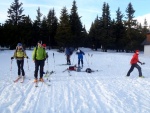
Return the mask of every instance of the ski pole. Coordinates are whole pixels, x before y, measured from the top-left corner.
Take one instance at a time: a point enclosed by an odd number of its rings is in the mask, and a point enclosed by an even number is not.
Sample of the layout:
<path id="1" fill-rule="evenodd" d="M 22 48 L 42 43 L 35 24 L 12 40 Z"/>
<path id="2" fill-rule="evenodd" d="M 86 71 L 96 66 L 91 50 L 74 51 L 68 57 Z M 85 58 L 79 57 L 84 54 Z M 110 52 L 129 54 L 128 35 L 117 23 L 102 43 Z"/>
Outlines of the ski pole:
<path id="1" fill-rule="evenodd" d="M 91 66 L 92 64 L 92 58 L 93 54 L 91 54 Z"/>
<path id="2" fill-rule="evenodd" d="M 87 61 L 88 66 L 89 68 L 89 63 L 85 55 L 86 62 Z"/>
<path id="3" fill-rule="evenodd" d="M 54 64 L 54 72 L 55 70 L 55 61 L 54 54 L 53 52 L 53 56 Z"/>
<path id="4" fill-rule="evenodd" d="M 27 60 L 28 70 L 29 70 L 28 58 Z"/>
<path id="5" fill-rule="evenodd" d="M 11 60 L 10 72 L 11 70 L 12 72 L 12 64 L 13 60 Z"/>
<path id="6" fill-rule="evenodd" d="M 47 65 L 47 69 L 46 74 L 50 74 L 50 71 L 47 70 L 49 70 L 48 57 L 47 58 L 47 62 L 46 60 Z M 49 79 L 49 75 L 47 78 L 48 81 L 51 81 Z M 47 54 L 48 54 L 48 53 L 47 52 Z"/>
<path id="7" fill-rule="evenodd" d="M 75 54 L 74 53 L 72 65 L 74 62 Z"/>
<path id="8" fill-rule="evenodd" d="M 10 71 L 10 78 L 12 78 L 12 64 L 13 60 L 11 58 L 11 62 Z"/>
<path id="9" fill-rule="evenodd" d="M 47 57 L 47 59 L 47 66 L 49 70 L 48 59 Z"/>

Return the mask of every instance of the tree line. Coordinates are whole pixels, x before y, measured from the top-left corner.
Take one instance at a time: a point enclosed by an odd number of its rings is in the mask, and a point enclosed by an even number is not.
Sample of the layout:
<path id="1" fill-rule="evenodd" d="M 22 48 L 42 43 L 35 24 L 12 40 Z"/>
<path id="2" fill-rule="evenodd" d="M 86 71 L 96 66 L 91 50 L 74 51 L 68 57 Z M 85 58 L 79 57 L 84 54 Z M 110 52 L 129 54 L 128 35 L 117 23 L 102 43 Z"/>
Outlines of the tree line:
<path id="1" fill-rule="evenodd" d="M 60 14 L 61 13 L 59 20 L 56 16 L 54 8 L 50 9 L 46 17 L 42 14 L 39 6 L 37 10 L 36 18 L 33 22 L 29 15 L 24 15 L 23 12 L 24 11 L 23 7 L 23 3 L 20 3 L 19 0 L 14 0 L 7 12 L 8 14 L 8 18 L 4 24 L 0 23 L 0 35 L 1 33 L 0 42 L 0 47 L 8 47 L 13 50 L 18 42 L 23 43 L 25 47 L 32 48 L 30 47 L 35 46 L 38 40 L 41 40 L 48 45 L 49 49 L 52 48 L 66 47 L 71 46 L 76 48 L 81 47 L 89 47 L 95 50 L 101 48 L 105 53 L 109 48 L 118 51 L 116 52 L 123 51 L 129 52 L 138 49 L 143 50 L 143 46 L 141 44 L 146 37 L 146 33 L 148 32 L 148 25 L 146 19 L 144 21 L 144 27 L 134 19 L 134 15 L 135 11 L 131 3 L 129 3 L 126 9 L 126 15 L 122 14 L 119 7 L 116 12 L 116 19 L 111 19 L 110 11 L 110 7 L 108 3 L 104 2 L 102 9 L 102 15 L 99 17 L 98 15 L 95 19 L 91 24 L 89 32 L 87 32 L 85 27 L 80 20 L 81 16 L 79 16 L 78 12 L 78 8 L 75 0 L 73 1 L 71 9 L 69 13 L 66 7 L 62 7 Z"/>

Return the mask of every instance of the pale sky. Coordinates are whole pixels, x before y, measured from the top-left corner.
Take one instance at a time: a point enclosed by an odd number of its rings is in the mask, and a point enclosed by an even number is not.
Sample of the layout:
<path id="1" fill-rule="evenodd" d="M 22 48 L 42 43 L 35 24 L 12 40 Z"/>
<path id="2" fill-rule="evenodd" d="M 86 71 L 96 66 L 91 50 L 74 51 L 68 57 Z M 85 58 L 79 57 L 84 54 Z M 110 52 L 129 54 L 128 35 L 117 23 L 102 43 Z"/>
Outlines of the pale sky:
<path id="1" fill-rule="evenodd" d="M 150 6 L 150 0 L 76 0 L 76 4 L 78 8 L 78 12 L 79 16 L 82 16 L 81 19 L 82 24 L 86 26 L 87 31 L 89 31 L 91 24 L 95 19 L 97 16 L 101 17 L 102 7 L 104 2 L 108 3 L 110 7 L 110 11 L 111 19 L 115 19 L 116 17 L 116 12 L 119 6 L 121 11 L 126 17 L 126 13 L 125 11 L 129 3 L 131 2 L 135 11 L 134 15 L 137 20 L 142 24 L 144 23 L 144 19 L 146 19 L 148 23 L 149 26 L 150 24 L 150 9 L 149 4 Z M 29 15 L 32 20 L 35 20 L 37 14 L 37 10 L 39 6 L 40 7 L 41 13 L 46 17 L 49 11 L 49 10 L 54 8 L 57 18 L 59 19 L 62 8 L 65 7 L 67 8 L 69 14 L 72 7 L 73 1 L 74 0 L 18 0 L 24 4 L 22 6 L 24 10 L 23 14 L 28 15 Z M 13 0 L 0 0 L 0 23 L 4 23 L 8 18 L 7 17 L 8 13 L 7 12 L 10 7 L 10 5 L 15 1 Z"/>

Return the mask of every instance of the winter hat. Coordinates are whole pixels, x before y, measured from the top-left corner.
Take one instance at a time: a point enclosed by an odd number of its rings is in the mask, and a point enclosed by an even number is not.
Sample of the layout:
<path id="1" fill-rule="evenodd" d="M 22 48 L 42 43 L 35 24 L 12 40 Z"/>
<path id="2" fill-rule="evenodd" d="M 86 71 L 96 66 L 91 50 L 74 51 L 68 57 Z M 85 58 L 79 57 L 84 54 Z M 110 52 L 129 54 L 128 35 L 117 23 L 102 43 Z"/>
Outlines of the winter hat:
<path id="1" fill-rule="evenodd" d="M 41 45 L 44 47 L 46 47 L 46 44 Z"/>
<path id="2" fill-rule="evenodd" d="M 134 51 L 137 52 L 139 52 L 139 50 Z"/>
<path id="3" fill-rule="evenodd" d="M 38 43 L 42 44 L 42 41 L 40 40 L 39 39 Z"/>
<path id="4" fill-rule="evenodd" d="M 22 44 L 20 43 L 18 43 L 17 46 L 22 46 Z"/>

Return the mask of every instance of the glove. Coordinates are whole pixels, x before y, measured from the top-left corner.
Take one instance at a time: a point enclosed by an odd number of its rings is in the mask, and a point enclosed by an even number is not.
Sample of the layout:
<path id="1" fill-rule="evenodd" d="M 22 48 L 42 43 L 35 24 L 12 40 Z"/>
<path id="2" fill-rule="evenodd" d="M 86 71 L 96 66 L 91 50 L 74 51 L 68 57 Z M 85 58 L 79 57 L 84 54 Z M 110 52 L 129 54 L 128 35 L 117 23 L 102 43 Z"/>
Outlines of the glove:
<path id="1" fill-rule="evenodd" d="M 144 65 L 145 63 L 140 62 L 141 65 Z"/>
<path id="2" fill-rule="evenodd" d="M 15 58 L 13 57 L 11 57 L 11 60 Z"/>
<path id="3" fill-rule="evenodd" d="M 144 63 L 144 62 L 140 64 L 142 65 L 146 64 Z"/>
<path id="4" fill-rule="evenodd" d="M 29 59 L 28 55 L 26 58 Z"/>

